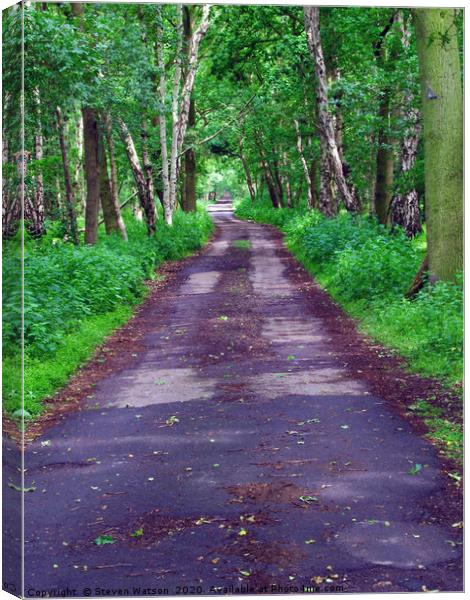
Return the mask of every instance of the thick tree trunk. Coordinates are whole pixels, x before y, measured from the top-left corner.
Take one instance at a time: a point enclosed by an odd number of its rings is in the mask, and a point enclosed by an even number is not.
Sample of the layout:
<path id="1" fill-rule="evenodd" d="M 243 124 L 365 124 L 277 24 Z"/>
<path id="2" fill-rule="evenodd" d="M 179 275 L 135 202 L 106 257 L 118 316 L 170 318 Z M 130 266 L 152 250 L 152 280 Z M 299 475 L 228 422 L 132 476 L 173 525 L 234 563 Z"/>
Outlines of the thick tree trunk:
<path id="1" fill-rule="evenodd" d="M 122 139 L 125 146 L 127 156 L 129 161 L 136 185 L 140 204 L 144 212 L 149 236 L 155 234 L 156 230 L 156 225 L 155 206 L 153 199 L 149 198 L 147 183 L 135 147 L 132 137 L 125 123 L 119 118 L 119 125 Z"/>
<path id="2" fill-rule="evenodd" d="M 307 184 L 307 198 L 308 208 L 311 209 L 314 207 L 314 197 L 312 184 L 311 173 L 304 155 L 303 144 L 300 128 L 298 120 L 294 119 L 294 123 L 296 131 L 297 137 L 297 148 L 304 173 L 305 180 Z"/>
<path id="3" fill-rule="evenodd" d="M 264 159 L 261 162 L 264 173 L 264 179 L 266 183 L 268 190 L 270 198 L 274 208 L 280 208 L 280 202 L 277 193 L 276 187 L 274 183 L 268 166 Z"/>
<path id="4" fill-rule="evenodd" d="M 122 217 L 120 204 L 119 202 L 118 179 L 114 143 L 112 133 L 112 123 L 110 115 L 106 113 L 104 120 L 104 131 L 109 155 L 110 171 L 110 184 L 111 196 L 119 232 L 124 240 L 127 241 L 127 233 L 124 221 Z"/>
<path id="5" fill-rule="evenodd" d="M 111 234 L 120 231 L 118 219 L 119 212 L 119 205 L 116 207 L 113 200 L 110 178 L 108 173 L 108 169 L 106 151 L 104 138 L 100 133 L 99 142 L 100 176 L 100 197 L 106 234 Z"/>
<path id="6" fill-rule="evenodd" d="M 392 199 L 391 214 L 392 223 L 399 225 L 403 227 L 407 236 L 411 238 L 422 230 L 419 207 L 419 199 L 417 190 L 414 188 L 403 194 L 398 194 Z M 415 163 L 418 149 L 419 139 L 421 129 L 418 112 L 412 109 L 407 113 L 411 125 L 402 143 L 401 152 L 401 173 L 407 173 L 412 169 Z"/>
<path id="7" fill-rule="evenodd" d="M 328 109 L 328 91 L 326 77 L 326 71 L 320 35 L 320 7 L 308 6 L 304 8 L 306 29 L 308 45 L 313 59 L 316 76 L 316 92 L 318 116 L 320 137 L 322 141 L 321 146 L 322 153 L 327 155 L 321 162 L 321 170 L 324 171 L 328 167 L 328 172 L 322 178 L 327 180 L 334 179 L 337 188 L 346 209 L 352 212 L 357 212 L 360 208 L 357 198 L 352 192 L 344 175 L 343 168 L 336 141 L 333 121 Z M 324 181 L 320 193 L 324 196 L 320 200 L 320 204 L 325 210 L 325 214 L 332 214 L 336 212 L 334 207 L 328 208 L 326 203 L 334 204 L 334 199 L 326 196 L 328 189 L 332 187 Z"/>
<path id="8" fill-rule="evenodd" d="M 434 8 L 430 9 L 413 9 L 419 62 L 423 109 L 425 164 L 426 221 L 430 279 L 453 280 L 463 266 L 463 110 L 460 59 L 454 9 Z"/>
<path id="9" fill-rule="evenodd" d="M 335 181 L 330 169 L 330 163 L 328 155 L 327 142 L 324 136 L 320 136 L 320 189 L 318 203 L 319 210 L 327 217 L 334 217 L 338 212 L 337 191 Z"/>
<path id="10" fill-rule="evenodd" d="M 414 99 L 411 89 L 411 85 L 408 85 L 404 96 L 404 103 L 406 107 L 404 117 L 408 124 L 406 133 L 401 146 L 401 174 L 409 173 L 415 165 L 421 131 L 421 127 L 419 111 L 413 108 Z M 413 188 L 403 194 L 398 194 L 393 198 L 391 208 L 391 219 L 392 223 L 403 227 L 406 234 L 410 239 L 422 230 L 421 224 L 418 191 Z M 399 16 L 402 38 L 402 44 L 404 48 L 408 49 L 410 45 L 411 32 L 404 20 L 401 10 Z"/>
<path id="11" fill-rule="evenodd" d="M 96 112 L 93 108 L 86 107 L 82 109 L 84 129 L 85 171 L 86 185 L 87 189 L 86 194 L 85 219 L 85 243 L 92 245 L 96 243 L 98 235 L 98 222 L 100 202 L 100 168 L 99 145 L 99 137 L 98 122 Z"/>
<path id="12" fill-rule="evenodd" d="M 69 234 L 72 241 L 75 245 L 79 244 L 78 232 L 75 208 L 75 200 L 73 187 L 70 172 L 70 168 L 68 156 L 68 152 L 66 142 L 66 135 L 65 128 L 60 107 L 56 107 L 56 111 L 58 132 L 62 159 L 62 163 L 64 175 L 64 179 L 66 206 L 67 222 Z"/>

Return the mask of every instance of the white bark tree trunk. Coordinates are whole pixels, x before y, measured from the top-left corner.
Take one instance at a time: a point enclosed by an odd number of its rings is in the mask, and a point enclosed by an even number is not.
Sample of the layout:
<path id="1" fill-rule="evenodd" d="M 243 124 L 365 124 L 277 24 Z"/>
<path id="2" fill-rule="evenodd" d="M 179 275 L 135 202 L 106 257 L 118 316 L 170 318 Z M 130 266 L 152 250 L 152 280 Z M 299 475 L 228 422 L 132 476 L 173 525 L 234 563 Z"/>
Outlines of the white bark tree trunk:
<path id="1" fill-rule="evenodd" d="M 179 107 L 179 96 L 181 84 L 182 72 L 183 27 L 183 10 L 182 5 L 177 5 L 177 22 L 176 29 L 177 37 L 175 57 L 175 70 L 173 83 L 172 100 L 172 134 L 170 160 L 170 166 L 169 189 L 171 211 L 175 211 L 177 204 L 177 185 L 179 166 L 179 158 L 178 156 L 180 148 L 178 142 L 180 112 Z"/>
<path id="2" fill-rule="evenodd" d="M 159 111 L 159 121 L 162 168 L 163 196 L 164 219 L 168 225 L 172 225 L 172 211 L 170 201 L 170 194 L 169 171 L 166 123 L 166 85 L 165 66 L 163 48 L 163 14 L 161 5 L 157 5 L 157 36 L 156 43 L 157 65 L 159 72 L 159 92 L 160 96 L 159 101 L 160 106 Z"/>
<path id="3" fill-rule="evenodd" d="M 328 110 L 328 90 L 325 64 L 320 34 L 320 8 L 312 6 L 304 6 L 305 23 L 308 45 L 313 59 L 316 76 L 316 91 L 320 137 L 322 142 L 321 147 L 323 152 L 327 153 L 327 161 L 322 160 L 322 171 L 328 164 L 331 175 L 335 182 L 339 193 L 347 210 L 355 212 L 359 209 L 358 203 L 347 182 L 343 172 L 343 168 L 336 141 L 334 124 L 332 116 Z M 328 186 L 322 186 L 321 192 L 325 193 Z"/>
<path id="4" fill-rule="evenodd" d="M 303 143 L 301 134 L 300 127 L 298 120 L 294 119 L 294 121 L 297 137 L 297 148 L 301 162 L 304 172 L 305 178 L 307 185 L 307 191 L 308 207 L 311 209 L 314 205 L 314 199 L 312 189 L 312 182 L 310 174 L 310 170 L 304 155 L 303 147 Z"/>

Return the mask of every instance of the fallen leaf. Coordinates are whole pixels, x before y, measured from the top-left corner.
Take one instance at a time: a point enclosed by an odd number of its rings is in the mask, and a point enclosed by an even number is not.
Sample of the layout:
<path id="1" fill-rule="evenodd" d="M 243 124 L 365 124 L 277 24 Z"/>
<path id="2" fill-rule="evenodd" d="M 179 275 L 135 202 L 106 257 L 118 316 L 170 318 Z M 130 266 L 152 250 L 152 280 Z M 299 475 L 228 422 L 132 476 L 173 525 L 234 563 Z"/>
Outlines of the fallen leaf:
<path id="1" fill-rule="evenodd" d="M 115 543 L 115 541 L 111 535 L 99 535 L 94 541 L 95 545 L 102 546 L 100 545 L 113 544 Z"/>

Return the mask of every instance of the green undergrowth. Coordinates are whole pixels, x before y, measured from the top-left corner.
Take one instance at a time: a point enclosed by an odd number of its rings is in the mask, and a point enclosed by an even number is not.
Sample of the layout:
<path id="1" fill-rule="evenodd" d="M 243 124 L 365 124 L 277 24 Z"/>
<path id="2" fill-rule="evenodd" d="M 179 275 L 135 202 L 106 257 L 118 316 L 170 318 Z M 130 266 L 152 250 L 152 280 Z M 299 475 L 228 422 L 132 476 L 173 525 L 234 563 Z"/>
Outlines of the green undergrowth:
<path id="1" fill-rule="evenodd" d="M 441 408 L 432 404 L 433 397 L 429 397 L 428 401 L 421 399 L 417 399 L 416 402 L 409 407 L 411 411 L 423 419 L 429 430 L 429 437 L 437 442 L 445 448 L 445 453 L 455 460 L 461 461 L 463 446 L 463 430 L 461 424 L 449 421 L 445 417 Z"/>
<path id="2" fill-rule="evenodd" d="M 253 204 L 245 200 L 238 205 L 236 213 L 240 218 L 277 225 L 283 232 L 287 246 L 317 280 L 346 311 L 358 320 L 361 328 L 380 342 L 398 351 L 407 361 L 411 370 L 425 375 L 441 378 L 448 386 L 461 381 L 463 368 L 463 293 L 461 281 L 457 283 L 440 282 L 424 288 L 412 301 L 403 298 L 425 254 L 424 233 L 410 242 L 400 229 L 390 233 L 372 218 L 365 216 L 352 216 L 344 212 L 332 219 L 324 219 L 316 210 L 308 213 L 286 209 L 274 209 L 269 203 L 261 202 Z"/>
<path id="3" fill-rule="evenodd" d="M 135 220 L 131 214 L 126 214 L 125 218 L 129 241 L 125 242 L 117 235 L 105 236 L 101 230 L 99 242 L 94 246 L 74 246 L 64 241 L 53 228 L 39 241 L 27 240 L 25 246 L 24 334 L 25 348 L 25 410 L 33 416 L 42 411 L 42 400 L 64 385 L 72 373 L 91 356 L 97 345 L 117 327 L 123 324 L 131 315 L 133 306 L 142 301 L 146 293 L 145 280 L 156 278 L 155 269 L 165 261 L 181 259 L 202 247 L 213 230 L 213 222 L 204 210 L 188 214 L 179 211 L 175 214 L 173 228 L 160 223 L 156 236 L 149 239 L 144 224 Z M 3 386 L 4 408 L 11 413 L 21 408 L 21 362 L 19 348 L 21 332 L 21 289 L 19 275 L 17 244 L 4 244 L 3 277 Z"/>

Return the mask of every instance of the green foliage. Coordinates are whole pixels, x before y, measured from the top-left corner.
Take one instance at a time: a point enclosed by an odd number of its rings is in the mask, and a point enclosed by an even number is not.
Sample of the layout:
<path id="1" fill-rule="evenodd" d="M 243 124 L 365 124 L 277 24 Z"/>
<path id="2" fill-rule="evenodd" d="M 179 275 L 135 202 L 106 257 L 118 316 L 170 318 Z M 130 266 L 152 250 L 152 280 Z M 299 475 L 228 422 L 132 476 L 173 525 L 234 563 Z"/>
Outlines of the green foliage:
<path id="1" fill-rule="evenodd" d="M 447 454 L 460 462 L 462 456 L 463 440 L 463 433 L 461 425 L 443 418 L 443 412 L 439 407 L 435 406 L 424 400 L 418 399 L 413 405 L 409 407 L 411 411 L 423 418 L 429 429 L 429 437 L 432 439 L 445 446 Z"/>
<path id="2" fill-rule="evenodd" d="M 40 400 L 62 384 L 78 365 L 89 356 L 90 352 L 113 327 L 123 322 L 129 314 L 129 307 L 138 302 L 145 294 L 144 280 L 154 277 L 155 268 L 164 261 L 179 259 L 201 247 L 212 231 L 212 222 L 204 210 L 189 214 L 179 211 L 175 214 L 173 228 L 161 224 L 155 237 L 148 238 L 145 225 L 126 215 L 129 242 L 125 242 L 117 235 L 102 237 L 97 245 L 75 247 L 56 238 L 50 233 L 39 241 L 27 240 L 25 256 L 24 323 L 26 405 L 37 413 Z M 5 401 L 8 410 L 18 408 L 20 381 L 19 341 L 21 337 L 21 291 L 16 252 L 6 244 L 3 268 L 3 349 L 5 361 L 4 382 Z"/>
<path id="3" fill-rule="evenodd" d="M 456 284 L 441 282 L 425 288 L 411 301 L 404 298 L 404 294 L 419 266 L 425 252 L 421 237 L 410 242 L 401 231 L 390 232 L 378 224 L 371 218 L 343 213 L 332 219 L 326 219 L 314 211 L 307 213 L 285 209 L 274 209 L 268 203 L 245 200 L 237 207 L 236 214 L 242 218 L 278 225 L 284 232 L 287 246 L 318 280 L 347 311 L 360 320 L 361 327 L 381 342 L 399 351 L 408 361 L 412 369 L 427 375 L 441 377 L 448 383 L 458 382 L 462 379 L 463 343 L 463 293 L 461 281 Z"/>

